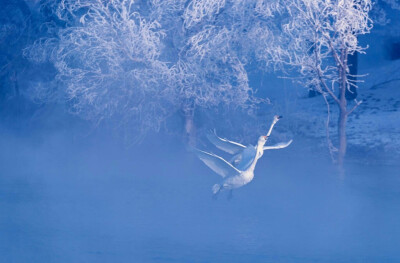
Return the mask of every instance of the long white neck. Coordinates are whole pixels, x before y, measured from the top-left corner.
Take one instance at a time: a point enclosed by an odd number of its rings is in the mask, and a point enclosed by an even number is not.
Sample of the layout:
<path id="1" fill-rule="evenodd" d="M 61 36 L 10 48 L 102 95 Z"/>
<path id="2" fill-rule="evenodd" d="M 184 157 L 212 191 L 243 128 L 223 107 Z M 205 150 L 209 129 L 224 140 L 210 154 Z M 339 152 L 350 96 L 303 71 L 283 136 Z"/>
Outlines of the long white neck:
<path id="1" fill-rule="evenodd" d="M 264 152 L 264 146 L 268 139 L 271 133 L 274 126 L 278 121 L 281 117 L 275 115 L 272 123 L 268 132 L 266 136 L 266 140 L 263 141 L 259 140 L 256 147 L 256 157 L 251 165 L 251 169 L 252 167 L 253 171 L 258 160 L 259 159 L 261 158 Z"/>
<path id="2" fill-rule="evenodd" d="M 253 161 L 250 167 L 251 170 L 254 171 L 257 161 L 262 157 L 264 151 L 263 148 L 264 144 L 262 143 L 258 143 L 256 147 L 256 156 Z"/>
<path id="3" fill-rule="evenodd" d="M 263 155 L 264 151 L 264 144 L 266 143 L 258 143 L 256 149 L 257 153 L 256 157 L 257 155 L 256 159 L 262 158 L 260 157 Z"/>
<path id="4" fill-rule="evenodd" d="M 273 128 L 278 121 L 280 117 L 279 117 L 276 115 L 275 115 L 272 123 L 268 132 L 266 136 L 268 141 L 269 136 L 270 136 L 273 129 Z"/>

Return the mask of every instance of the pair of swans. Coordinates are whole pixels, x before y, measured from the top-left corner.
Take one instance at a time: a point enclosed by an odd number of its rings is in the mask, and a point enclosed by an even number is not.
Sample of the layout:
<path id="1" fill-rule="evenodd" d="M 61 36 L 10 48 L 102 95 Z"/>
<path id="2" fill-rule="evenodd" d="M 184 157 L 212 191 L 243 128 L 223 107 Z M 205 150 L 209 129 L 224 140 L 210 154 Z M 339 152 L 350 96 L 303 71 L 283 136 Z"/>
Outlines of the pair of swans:
<path id="1" fill-rule="evenodd" d="M 278 149 L 285 148 L 290 145 L 292 141 L 281 143 L 271 146 L 265 146 L 274 126 L 282 117 L 275 115 L 267 135 L 259 137 L 258 141 L 256 146 L 250 145 L 246 147 L 242 144 L 218 137 L 215 133 L 207 135 L 208 140 L 219 149 L 233 155 L 232 159 L 228 161 L 217 155 L 197 149 L 193 149 L 199 158 L 203 162 L 216 173 L 220 175 L 223 179 L 222 183 L 216 184 L 211 188 L 214 195 L 218 194 L 220 191 L 236 189 L 245 185 L 252 181 L 254 177 L 254 172 L 257 162 L 262 156 L 265 150 Z"/>

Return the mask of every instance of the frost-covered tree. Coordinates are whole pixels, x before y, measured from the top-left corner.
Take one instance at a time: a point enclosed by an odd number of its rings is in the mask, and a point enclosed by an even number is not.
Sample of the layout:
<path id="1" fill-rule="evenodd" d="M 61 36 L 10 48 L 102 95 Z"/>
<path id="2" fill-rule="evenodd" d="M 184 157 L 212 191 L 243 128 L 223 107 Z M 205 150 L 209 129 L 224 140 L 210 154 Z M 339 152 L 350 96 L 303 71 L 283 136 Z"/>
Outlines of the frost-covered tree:
<path id="1" fill-rule="evenodd" d="M 41 9 L 52 11 L 59 22 L 63 22 L 65 26 L 52 28 L 53 35 L 49 35 L 37 40 L 35 44 L 27 49 L 26 53 L 29 58 L 38 62 L 42 62 L 48 59 L 52 62 L 57 70 L 57 81 L 66 88 L 60 91 L 67 100 L 70 111 L 85 118 L 98 122 L 104 119 L 119 119 L 118 125 L 135 126 L 137 132 L 143 133 L 149 129 L 158 129 L 161 121 L 168 113 L 168 100 L 160 100 L 170 94 L 170 69 L 166 62 L 159 60 L 162 49 L 162 39 L 165 34 L 158 22 L 144 17 L 140 13 L 141 8 L 133 1 L 124 0 L 102 1 L 66 1 L 62 0 L 57 2 L 49 1 L 42 3 Z"/>
<path id="2" fill-rule="evenodd" d="M 329 148 L 332 155 L 337 151 L 336 161 L 341 165 L 347 148 L 345 129 L 348 116 L 361 102 L 355 101 L 349 105 L 345 98 L 357 87 L 357 80 L 356 76 L 351 75 L 349 57 L 364 52 L 365 48 L 359 45 L 358 36 L 369 32 L 372 26 L 372 22 L 368 15 L 373 3 L 369 0 L 296 0 L 282 1 L 260 0 L 220 0 L 216 1 L 204 0 L 193 0 L 188 3 L 183 15 L 185 27 L 194 31 L 191 48 L 196 56 L 201 58 L 209 54 L 215 54 L 219 57 L 234 56 L 244 63 L 256 60 L 263 63 L 264 69 L 274 68 L 283 72 L 299 75 L 306 87 L 311 86 L 323 95 L 329 109 L 328 97 L 334 101 L 339 108 L 338 127 L 338 146 L 334 147 L 328 135 Z"/>
<path id="3" fill-rule="evenodd" d="M 247 60 L 243 55 L 239 46 L 236 42 L 236 34 L 240 21 L 231 24 L 232 20 L 228 8 L 224 1 L 190 1 L 170 0 L 168 1 L 152 1 L 154 15 L 164 16 L 160 20 L 163 26 L 168 32 L 167 36 L 169 61 L 176 61 L 173 67 L 176 74 L 176 86 L 186 121 L 186 132 L 190 134 L 194 129 L 193 124 L 193 114 L 197 108 L 216 108 L 221 105 L 228 106 L 231 110 L 237 108 L 252 108 L 261 101 L 253 96 L 253 90 L 249 87 L 247 73 L 245 66 Z M 223 7 L 226 11 L 222 12 Z"/>
<path id="4" fill-rule="evenodd" d="M 224 88 L 216 94 L 219 97 L 225 94 L 229 95 L 227 99 L 235 102 L 239 105 L 250 104 L 255 104 L 266 101 L 259 98 L 255 99 L 251 94 L 253 92 L 248 83 L 248 69 L 247 65 L 254 62 L 254 50 L 259 41 L 254 35 L 254 31 L 261 27 L 268 28 L 267 23 L 270 21 L 260 19 L 259 9 L 261 0 L 236 0 L 232 1 L 226 0 L 192 0 L 187 2 L 181 16 L 182 20 L 182 29 L 179 36 L 184 39 L 180 54 L 181 61 L 188 65 L 197 67 L 197 71 L 208 80 L 204 83 L 208 85 L 210 81 Z M 253 126 L 252 130 L 257 129 Z"/>
<path id="5" fill-rule="evenodd" d="M 297 69 L 304 81 L 322 93 L 327 102 L 328 97 L 336 103 L 340 112 L 338 123 L 338 162 L 342 164 L 346 149 L 345 127 L 348 116 L 361 102 L 348 105 L 344 94 L 357 84 L 355 76 L 350 76 L 348 56 L 365 51 L 358 43 L 357 36 L 369 32 L 372 23 L 367 14 L 371 8 L 371 0 L 295 0 L 283 1 L 261 0 L 157 0 L 145 1 L 123 0 L 66 0 L 52 1 L 42 0 L 42 7 L 46 6 L 63 24 L 57 28 L 53 37 L 42 38 L 25 52 L 31 58 L 41 62 L 45 54 L 53 62 L 58 71 L 57 79 L 66 86 L 65 92 L 72 111 L 88 118 L 97 120 L 118 118 L 135 123 L 138 130 L 158 129 L 167 116 L 174 111 L 181 109 L 186 117 L 186 132 L 193 133 L 193 115 L 197 108 L 218 107 L 222 104 L 234 107 L 251 107 L 256 101 L 249 86 L 246 65 L 253 61 L 261 64 L 264 69 L 273 68 L 287 72 L 291 69 Z M 329 141 L 331 152 L 336 149 Z"/>
<path id="6" fill-rule="evenodd" d="M 339 109 L 338 122 L 338 146 L 334 147 L 329 138 L 329 116 L 327 126 L 327 134 L 329 146 L 332 155 L 337 151 L 336 160 L 340 166 L 343 162 L 347 149 L 346 134 L 346 123 L 349 115 L 360 105 L 361 101 L 355 101 L 349 104 L 346 99 L 346 90 L 351 92 L 351 87 L 357 87 L 357 80 L 350 74 L 348 57 L 357 53 L 365 53 L 365 48 L 358 43 L 358 36 L 369 33 L 373 23 L 369 17 L 369 12 L 371 8 L 371 0 L 290 0 L 282 1 L 280 6 L 275 9 L 274 15 L 276 20 L 275 27 L 269 28 L 275 32 L 269 42 L 258 48 L 262 49 L 258 53 L 263 60 L 272 62 L 283 69 L 293 69 L 297 70 L 306 86 L 312 86 L 323 95 L 329 110 L 329 99 L 333 100 Z"/>
<path id="7" fill-rule="evenodd" d="M 58 1 L 42 1 L 41 10 L 50 10 L 61 25 L 50 30 L 56 34 L 46 36 L 36 41 L 34 45 L 26 49 L 26 56 L 40 63 L 48 58 L 55 66 L 58 72 L 56 79 L 66 87 L 62 92 L 66 97 L 71 111 L 91 120 L 118 119 L 128 127 L 137 127 L 136 132 L 143 133 L 150 129 L 157 130 L 169 115 L 180 109 L 185 112 L 187 130 L 190 134 L 193 124 L 193 113 L 196 107 L 216 107 L 222 104 L 238 107 L 248 107 L 253 103 L 251 91 L 247 82 L 247 76 L 242 63 L 237 57 L 225 55 L 221 58 L 216 51 L 211 55 L 197 53 L 200 39 L 196 38 L 197 34 L 185 25 L 185 1 L 173 0 L 164 1 L 104 0 L 62 0 Z"/>

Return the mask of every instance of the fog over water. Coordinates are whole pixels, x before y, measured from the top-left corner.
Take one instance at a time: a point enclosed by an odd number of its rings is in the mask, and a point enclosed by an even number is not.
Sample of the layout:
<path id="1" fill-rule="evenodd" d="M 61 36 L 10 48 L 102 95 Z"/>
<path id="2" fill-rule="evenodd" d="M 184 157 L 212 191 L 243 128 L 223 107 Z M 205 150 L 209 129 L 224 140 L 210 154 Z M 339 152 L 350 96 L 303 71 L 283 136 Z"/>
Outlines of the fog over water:
<path id="1" fill-rule="evenodd" d="M 305 150 L 306 141 L 299 138 L 287 149 L 266 152 L 256 168 L 255 179 L 248 185 L 233 192 L 233 198 L 229 199 L 224 191 L 216 200 L 212 198 L 211 187 L 220 177 L 213 173 L 191 153 L 186 150 L 181 140 L 158 134 L 151 135 L 139 146 L 130 148 L 110 142 L 108 135 L 75 136 L 68 130 L 28 135 L 16 135 L 3 130 L 1 135 L 0 220 L 0 249 L 4 262 L 227 262 L 397 262 L 400 258 L 398 247 L 400 240 L 400 214 L 399 209 L 400 199 L 398 167 L 348 164 L 346 178 L 340 178 L 326 155 Z"/>

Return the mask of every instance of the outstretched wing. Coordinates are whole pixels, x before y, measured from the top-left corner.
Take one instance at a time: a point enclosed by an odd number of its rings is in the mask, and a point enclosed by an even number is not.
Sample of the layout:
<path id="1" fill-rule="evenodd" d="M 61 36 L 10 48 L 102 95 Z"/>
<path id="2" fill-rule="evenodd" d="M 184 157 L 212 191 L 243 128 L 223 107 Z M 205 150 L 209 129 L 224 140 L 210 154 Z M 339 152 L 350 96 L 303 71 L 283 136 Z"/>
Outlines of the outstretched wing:
<path id="1" fill-rule="evenodd" d="M 240 172 L 242 172 L 233 166 L 228 162 L 222 158 L 214 154 L 203 151 L 198 149 L 194 149 L 195 152 L 199 158 L 201 160 L 210 168 L 215 172 L 224 178 L 230 176 L 236 175 L 240 173 Z"/>
<path id="2" fill-rule="evenodd" d="M 216 135 L 215 130 L 214 132 L 210 132 L 207 136 L 208 140 L 213 144 L 219 149 L 231 154 L 235 154 L 244 149 L 245 148 L 247 148 L 245 146 L 239 143 L 227 140 L 227 139 L 220 138 L 220 137 Z"/>
<path id="3" fill-rule="evenodd" d="M 289 142 L 278 143 L 278 144 L 271 146 L 264 146 L 263 150 L 264 148 L 264 150 L 279 149 L 285 148 L 289 146 L 292 142 L 294 140 L 290 140 Z"/>

